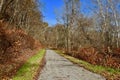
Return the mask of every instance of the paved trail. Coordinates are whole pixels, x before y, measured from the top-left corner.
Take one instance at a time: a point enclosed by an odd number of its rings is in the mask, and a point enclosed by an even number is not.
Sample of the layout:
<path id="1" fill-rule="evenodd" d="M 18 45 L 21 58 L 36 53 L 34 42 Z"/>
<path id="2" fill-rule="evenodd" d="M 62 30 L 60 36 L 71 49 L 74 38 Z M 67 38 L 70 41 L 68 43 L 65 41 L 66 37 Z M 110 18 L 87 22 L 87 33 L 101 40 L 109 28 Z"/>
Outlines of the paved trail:
<path id="1" fill-rule="evenodd" d="M 38 80 L 106 80 L 105 78 L 97 74 L 96 74 L 84 69 L 84 68 L 78 66 L 74 64 L 68 60 L 63 57 L 62 57 L 54 52 L 55 51 L 49 50 L 47 50 L 46 53 L 46 64 L 45 66 L 41 72 L 41 73 Z"/>

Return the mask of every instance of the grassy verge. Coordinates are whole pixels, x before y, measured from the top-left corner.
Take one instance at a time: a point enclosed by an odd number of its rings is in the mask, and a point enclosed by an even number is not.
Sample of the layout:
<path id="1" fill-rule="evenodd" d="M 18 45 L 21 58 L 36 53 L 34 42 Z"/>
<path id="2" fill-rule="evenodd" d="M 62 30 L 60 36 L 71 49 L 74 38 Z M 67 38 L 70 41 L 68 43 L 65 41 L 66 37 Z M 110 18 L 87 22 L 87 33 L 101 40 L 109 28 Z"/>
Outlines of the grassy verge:
<path id="1" fill-rule="evenodd" d="M 89 63 L 82 60 L 80 60 L 76 58 L 70 56 L 62 53 L 61 51 L 55 50 L 57 53 L 66 58 L 72 62 L 79 65 L 80 66 L 81 66 L 91 71 L 92 72 L 100 74 L 106 77 L 107 79 L 108 80 L 119 80 L 120 78 L 120 69 L 114 69 L 109 67 L 105 67 L 96 65 L 93 65 Z"/>
<path id="2" fill-rule="evenodd" d="M 45 53 L 45 52 L 44 48 L 43 50 L 41 50 L 37 53 L 39 54 L 37 54 L 32 57 L 21 67 L 17 73 L 13 78 L 12 80 L 33 80 L 33 79 L 37 73 L 37 71 L 39 68 L 41 64 L 42 63 L 40 63 Z"/>

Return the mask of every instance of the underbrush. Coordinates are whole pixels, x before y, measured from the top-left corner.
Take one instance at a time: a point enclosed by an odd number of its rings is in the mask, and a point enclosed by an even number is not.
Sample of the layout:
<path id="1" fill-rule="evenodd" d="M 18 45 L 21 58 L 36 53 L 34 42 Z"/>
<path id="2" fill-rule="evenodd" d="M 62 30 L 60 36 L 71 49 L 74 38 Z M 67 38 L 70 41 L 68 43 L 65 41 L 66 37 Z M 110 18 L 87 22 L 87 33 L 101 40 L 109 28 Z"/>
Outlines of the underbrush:
<path id="1" fill-rule="evenodd" d="M 28 59 L 32 56 L 36 54 L 36 52 L 42 48 L 41 43 L 40 45 L 39 41 L 36 40 L 30 36 L 21 29 L 15 29 L 17 28 L 11 29 L 5 28 L 5 23 L 1 23 L 0 21 L 0 80 L 5 79 L 5 80 L 9 79 L 12 75 L 14 75 L 19 68 L 20 67 L 25 63 L 27 59 Z"/>
<path id="2" fill-rule="evenodd" d="M 107 67 L 109 67 L 113 68 L 120 69 L 120 51 L 117 49 L 113 49 L 110 54 L 109 52 L 108 54 L 107 50 L 103 50 L 99 51 L 96 49 L 91 47 L 89 48 L 82 48 L 78 51 L 74 52 L 76 51 L 72 51 L 71 53 L 66 53 L 65 51 L 65 54 L 72 56 L 76 58 L 81 59 L 90 63 L 94 65 L 101 65 Z"/>

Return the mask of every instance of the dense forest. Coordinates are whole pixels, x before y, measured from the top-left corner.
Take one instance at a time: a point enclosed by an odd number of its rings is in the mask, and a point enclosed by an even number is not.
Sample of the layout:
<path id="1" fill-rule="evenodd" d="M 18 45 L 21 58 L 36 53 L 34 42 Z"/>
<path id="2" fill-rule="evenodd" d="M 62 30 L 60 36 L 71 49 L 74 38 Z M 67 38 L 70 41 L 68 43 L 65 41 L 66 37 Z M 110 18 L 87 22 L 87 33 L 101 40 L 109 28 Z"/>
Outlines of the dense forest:
<path id="1" fill-rule="evenodd" d="M 17 69 L 22 63 L 19 66 L 15 60 L 22 60 L 18 58 L 20 58 L 24 59 L 25 57 L 27 61 L 27 59 L 34 54 L 35 51 L 44 47 L 47 47 L 51 49 L 58 49 L 64 51 L 65 54 L 72 56 L 76 58 L 84 60 L 92 64 L 96 65 L 100 65 L 110 67 L 117 69 L 120 69 L 120 0 L 90 0 L 92 4 L 93 7 L 87 8 L 92 11 L 91 15 L 86 15 L 81 12 L 81 6 L 82 4 L 80 0 L 63 0 L 64 4 L 62 7 L 62 12 L 56 11 L 56 16 L 57 24 L 53 26 L 49 26 L 49 24 L 48 23 L 43 21 L 44 16 L 41 11 L 42 6 L 42 2 L 39 1 L 41 0 L 0 0 L 0 69 L 0 76 L 4 76 L 4 75 L 12 70 L 5 71 L 5 68 L 7 68 L 11 66 L 7 64 L 9 64 L 13 63 L 13 66 L 18 66 Z M 29 51 L 32 54 L 28 54 L 30 56 L 26 56 Z M 7 74 L 7 76 L 11 76 L 11 74 Z"/>

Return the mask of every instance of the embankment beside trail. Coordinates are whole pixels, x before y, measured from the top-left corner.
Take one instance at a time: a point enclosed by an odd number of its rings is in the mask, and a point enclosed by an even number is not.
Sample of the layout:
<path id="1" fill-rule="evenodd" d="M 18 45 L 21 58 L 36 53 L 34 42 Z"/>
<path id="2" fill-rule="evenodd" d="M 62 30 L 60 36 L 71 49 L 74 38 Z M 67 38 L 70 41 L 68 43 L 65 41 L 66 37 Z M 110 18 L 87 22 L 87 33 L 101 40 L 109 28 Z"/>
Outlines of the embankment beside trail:
<path id="1" fill-rule="evenodd" d="M 0 80 L 5 79 L 5 80 L 9 79 L 12 75 L 14 75 L 19 68 L 31 57 L 37 53 L 41 48 L 42 50 L 42 46 L 39 42 L 39 41 L 36 40 L 30 36 L 21 29 L 11 29 L 5 28 L 5 24 L 4 23 L 0 23 Z"/>

